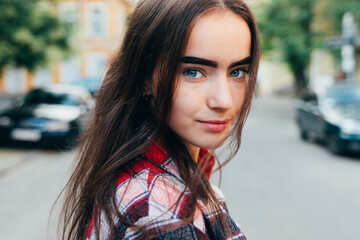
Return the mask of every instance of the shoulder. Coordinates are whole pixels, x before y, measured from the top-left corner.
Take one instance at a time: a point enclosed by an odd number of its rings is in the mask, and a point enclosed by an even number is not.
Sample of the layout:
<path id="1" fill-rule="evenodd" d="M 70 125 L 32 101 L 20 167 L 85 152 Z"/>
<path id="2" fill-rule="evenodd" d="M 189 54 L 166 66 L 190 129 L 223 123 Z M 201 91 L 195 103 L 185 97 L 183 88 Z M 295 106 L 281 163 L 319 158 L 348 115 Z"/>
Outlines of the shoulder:
<path id="1" fill-rule="evenodd" d="M 225 197 L 223 193 L 220 189 L 221 188 L 219 188 L 213 184 L 211 184 L 211 186 L 214 192 L 217 199 L 222 206 L 226 211 L 228 211 L 227 204 L 226 206 L 226 201 Z"/>
<path id="2" fill-rule="evenodd" d="M 241 231 L 241 227 L 230 217 L 226 203 L 225 197 L 223 193 L 218 187 L 213 184 L 211 184 L 211 186 L 217 199 L 220 204 L 222 213 L 229 228 L 230 232 L 228 235 L 224 236 L 223 230 L 218 227 L 221 225 L 218 213 L 209 211 L 209 208 L 206 208 L 204 216 L 207 220 L 209 222 L 209 226 L 208 231 L 211 232 L 212 236 L 214 236 L 214 239 L 233 239 L 246 240 L 245 234 Z"/>
<path id="3" fill-rule="evenodd" d="M 135 162 L 133 166 L 123 170 L 118 179 L 116 191 L 116 197 L 119 204 L 119 210 L 121 214 L 127 214 L 130 209 L 145 201 L 147 209 L 147 214 L 151 216 L 155 215 L 155 217 L 158 213 L 150 208 L 155 201 L 157 205 L 167 205 L 164 203 L 170 203 L 177 199 L 184 190 L 185 186 L 179 175 L 177 168 L 172 158 L 162 146 L 161 144 L 155 143 Z"/>
<path id="4" fill-rule="evenodd" d="M 185 224 L 184 219 L 190 215 L 190 205 L 188 197 L 188 193 L 183 182 L 180 178 L 176 169 L 170 158 L 169 161 L 165 162 L 160 166 L 148 162 L 144 160 L 139 161 L 139 165 L 135 167 L 136 171 L 132 177 L 123 175 L 118 179 L 121 179 L 116 190 L 116 198 L 118 202 L 118 211 L 132 223 L 136 225 L 145 226 L 148 231 L 156 234 L 165 235 L 170 235 L 171 239 L 182 239 L 185 237 L 196 236 L 200 234 L 199 229 L 192 224 Z M 126 228 L 120 221 L 117 225 L 118 231 L 122 231 L 126 239 L 137 239 L 142 232 L 136 229 Z M 200 210 L 197 216 L 201 216 Z M 176 238 L 175 235 L 181 236 Z"/>
<path id="5" fill-rule="evenodd" d="M 138 160 L 131 168 L 125 169 L 118 177 L 115 194 L 117 210 L 128 222 L 138 226 L 144 226 L 151 232 L 157 232 L 161 229 L 168 229 L 182 222 L 181 218 L 183 207 L 179 208 L 177 204 L 184 204 L 185 200 L 184 195 L 185 186 L 179 176 L 175 166 L 170 157 L 162 162 L 157 162 L 144 157 Z M 125 237 L 125 239 L 138 239 L 142 231 L 130 228 L 116 217 L 113 223 L 107 222 L 104 211 L 101 213 L 100 239 L 106 239 L 111 225 L 115 227 L 117 234 Z M 88 239 L 94 239 L 94 230 L 91 223 L 88 233 Z M 183 196 L 181 203 L 178 200 Z"/>
<path id="6" fill-rule="evenodd" d="M 125 215 L 132 213 L 141 214 L 138 212 L 132 212 L 133 207 L 134 208 L 138 209 L 140 204 L 147 210 L 141 215 L 143 216 L 147 215 L 149 217 L 157 217 L 163 213 L 162 209 L 167 209 L 177 201 L 186 188 L 179 176 L 177 171 L 170 158 L 161 164 L 159 164 L 152 162 L 147 159 L 141 159 L 136 163 L 130 173 L 127 171 L 120 175 L 117 184 L 116 192 L 115 192 L 117 201 L 119 205 L 119 209 L 120 213 Z"/>

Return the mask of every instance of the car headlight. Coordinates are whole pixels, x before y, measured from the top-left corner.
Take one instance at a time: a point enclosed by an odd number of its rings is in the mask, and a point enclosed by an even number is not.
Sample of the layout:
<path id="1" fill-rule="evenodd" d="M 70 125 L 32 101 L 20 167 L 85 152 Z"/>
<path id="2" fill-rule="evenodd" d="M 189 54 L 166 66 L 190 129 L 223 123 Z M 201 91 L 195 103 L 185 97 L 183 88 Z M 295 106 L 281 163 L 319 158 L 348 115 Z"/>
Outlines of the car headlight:
<path id="1" fill-rule="evenodd" d="M 12 125 L 12 121 L 10 117 L 6 116 L 2 116 L 1 118 L 0 116 L 0 126 L 5 127 L 10 127 Z"/>
<path id="2" fill-rule="evenodd" d="M 52 132 L 61 131 L 67 131 L 71 128 L 70 127 L 69 123 L 60 121 L 48 121 L 45 125 L 45 129 L 48 131 Z"/>
<path id="3" fill-rule="evenodd" d="M 345 120 L 340 124 L 341 132 L 347 134 L 360 134 L 360 121 L 352 120 L 349 119 Z"/>

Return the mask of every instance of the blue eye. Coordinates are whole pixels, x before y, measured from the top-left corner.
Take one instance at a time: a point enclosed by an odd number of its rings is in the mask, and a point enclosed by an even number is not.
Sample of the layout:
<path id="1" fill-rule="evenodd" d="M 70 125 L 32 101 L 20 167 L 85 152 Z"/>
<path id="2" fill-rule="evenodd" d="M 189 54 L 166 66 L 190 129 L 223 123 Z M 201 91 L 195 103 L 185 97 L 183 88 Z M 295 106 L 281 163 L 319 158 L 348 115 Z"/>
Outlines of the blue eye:
<path id="1" fill-rule="evenodd" d="M 201 78 L 205 76 L 199 71 L 194 69 L 190 69 L 185 71 L 184 70 L 184 74 L 186 77 L 195 78 Z"/>
<path id="2" fill-rule="evenodd" d="M 232 71 L 230 74 L 229 73 L 230 77 L 237 78 L 244 78 L 246 75 L 248 73 L 244 70 L 239 69 Z"/>

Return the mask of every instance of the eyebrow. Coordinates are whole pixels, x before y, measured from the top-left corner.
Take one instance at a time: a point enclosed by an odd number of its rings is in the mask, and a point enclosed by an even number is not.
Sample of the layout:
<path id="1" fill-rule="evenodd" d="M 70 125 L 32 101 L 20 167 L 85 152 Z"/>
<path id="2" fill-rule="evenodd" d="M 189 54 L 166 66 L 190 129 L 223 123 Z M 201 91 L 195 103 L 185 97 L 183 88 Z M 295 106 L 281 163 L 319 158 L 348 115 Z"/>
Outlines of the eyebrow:
<path id="1" fill-rule="evenodd" d="M 247 57 L 230 65 L 229 69 L 230 68 L 231 68 L 242 65 L 249 64 L 250 64 L 252 60 L 251 56 L 250 56 L 248 57 Z"/>
<path id="2" fill-rule="evenodd" d="M 181 57 L 180 60 L 182 63 L 195 64 L 208 66 L 212 67 L 217 68 L 218 64 L 217 62 L 205 59 L 194 57 Z"/>
<path id="3" fill-rule="evenodd" d="M 185 57 L 181 57 L 180 60 L 183 63 L 191 64 L 195 64 L 209 66 L 215 68 L 219 67 L 218 66 L 218 63 L 214 61 L 196 57 L 187 56 Z M 232 63 L 229 68 L 232 68 L 241 65 L 243 65 L 251 63 L 252 58 L 249 56 L 239 61 Z"/>

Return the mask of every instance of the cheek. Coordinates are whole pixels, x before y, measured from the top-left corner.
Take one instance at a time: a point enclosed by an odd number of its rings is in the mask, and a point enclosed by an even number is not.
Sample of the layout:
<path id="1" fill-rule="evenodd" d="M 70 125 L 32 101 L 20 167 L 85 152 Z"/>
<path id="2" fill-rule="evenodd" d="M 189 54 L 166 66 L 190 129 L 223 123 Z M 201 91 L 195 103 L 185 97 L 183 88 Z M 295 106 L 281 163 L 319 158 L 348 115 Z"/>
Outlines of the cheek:
<path id="1" fill-rule="evenodd" d="M 172 105 L 170 120 L 170 126 L 174 131 L 174 128 L 178 128 L 180 126 L 177 126 L 183 122 L 184 115 L 185 117 L 187 113 L 188 100 L 188 97 L 185 96 L 178 90 L 175 94 Z"/>
<path id="2" fill-rule="evenodd" d="M 191 124 L 193 119 L 196 118 L 196 114 L 200 111 L 203 105 L 202 99 L 199 94 L 199 91 L 194 90 L 194 88 L 190 87 L 185 84 L 181 85 L 181 83 L 175 94 L 173 101 L 170 119 L 170 126 L 173 130 L 180 127 L 184 128 L 190 124 Z"/>
<path id="3" fill-rule="evenodd" d="M 242 108 L 245 100 L 246 92 L 246 88 L 245 86 L 240 89 L 237 89 L 232 93 L 234 105 L 235 110 L 238 116 Z"/>
<path id="4" fill-rule="evenodd" d="M 191 115 L 188 108 L 185 107 L 187 106 L 179 103 L 181 102 L 176 102 L 175 100 L 172 107 L 170 119 L 169 126 L 176 134 L 181 135 L 182 130 L 187 129 L 191 123 L 190 124 L 189 117 L 187 116 Z"/>
<path id="5" fill-rule="evenodd" d="M 176 115 L 188 113 L 186 114 L 189 114 L 193 113 L 199 110 L 204 103 L 204 100 L 202 96 L 201 98 L 201 91 L 199 88 L 195 88 L 195 87 L 186 83 L 182 83 L 178 88 L 174 96 L 173 103 L 173 108 L 172 113 Z"/>

